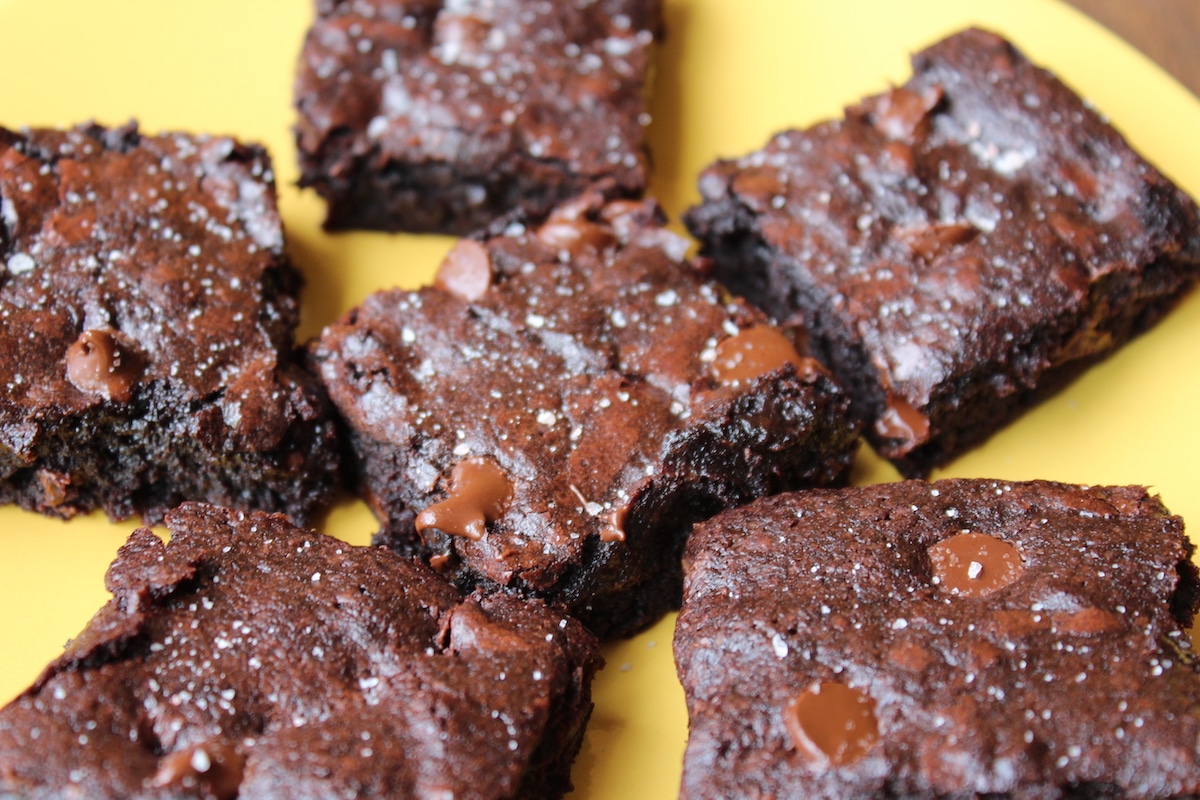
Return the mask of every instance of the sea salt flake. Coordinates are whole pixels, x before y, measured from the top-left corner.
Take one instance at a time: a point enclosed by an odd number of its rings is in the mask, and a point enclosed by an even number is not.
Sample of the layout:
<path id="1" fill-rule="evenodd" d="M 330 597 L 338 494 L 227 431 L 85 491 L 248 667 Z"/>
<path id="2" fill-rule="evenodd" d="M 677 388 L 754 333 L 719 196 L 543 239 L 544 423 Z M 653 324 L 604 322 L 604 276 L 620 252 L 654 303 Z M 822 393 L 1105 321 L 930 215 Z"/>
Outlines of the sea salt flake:
<path id="1" fill-rule="evenodd" d="M 33 258 L 24 252 L 18 252 L 10 256 L 7 262 L 7 267 L 10 273 L 14 275 L 24 274 L 33 270 L 37 265 Z"/>

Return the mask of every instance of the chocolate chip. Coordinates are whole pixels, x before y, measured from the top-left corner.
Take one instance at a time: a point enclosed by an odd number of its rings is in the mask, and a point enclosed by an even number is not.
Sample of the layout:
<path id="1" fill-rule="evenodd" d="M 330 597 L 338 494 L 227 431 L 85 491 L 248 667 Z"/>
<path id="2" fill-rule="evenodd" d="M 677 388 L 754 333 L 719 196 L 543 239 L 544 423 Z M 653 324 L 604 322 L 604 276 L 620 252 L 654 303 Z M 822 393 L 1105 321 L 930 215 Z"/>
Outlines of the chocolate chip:
<path id="1" fill-rule="evenodd" d="M 835 681 L 816 682 L 792 701 L 785 710 L 784 722 L 793 743 L 797 749 L 818 760 L 827 762 L 833 766 L 840 766 L 854 762 L 866 755 L 879 739 L 878 724 L 875 715 L 875 702 L 864 692 Z"/>
<path id="2" fill-rule="evenodd" d="M 123 402 L 128 401 L 142 370 L 141 360 L 131 345 L 117 332 L 106 329 L 93 329 L 83 331 L 67 351 L 67 377 L 76 388 L 83 392 L 99 394 L 107 399 Z"/>
<path id="3" fill-rule="evenodd" d="M 605 524 L 600 533 L 601 540 L 605 542 L 623 542 L 626 538 L 625 525 L 629 510 L 628 506 L 621 506 L 602 515 L 602 519 Z"/>
<path id="4" fill-rule="evenodd" d="M 479 243 L 469 239 L 461 239 L 450 251 L 442 263 L 434 281 L 436 287 L 469 302 L 481 299 L 490 288 L 493 276 L 491 260 L 488 251 Z"/>
<path id="5" fill-rule="evenodd" d="M 504 513 L 512 493 L 512 483 L 504 469 L 489 457 L 471 457 L 457 463 L 452 470 L 449 493 L 445 500 L 429 506 L 417 515 L 415 525 L 418 532 L 431 528 L 450 534 L 478 540 L 485 534 L 487 524 L 494 521 Z"/>
<path id="6" fill-rule="evenodd" d="M 716 348 L 716 357 L 712 364 L 713 376 L 722 384 L 734 386 L 749 382 L 775 371 L 787 364 L 795 365 L 797 375 L 805 379 L 811 379 L 822 370 L 815 360 L 801 356 L 787 337 L 776 328 L 766 325 L 758 325 L 744 330 L 722 341 Z"/>
<path id="7" fill-rule="evenodd" d="M 894 395 L 888 395 L 886 407 L 874 423 L 875 432 L 883 439 L 892 439 L 907 443 L 918 444 L 928 439 L 930 430 L 929 419 L 904 399 Z"/>
<path id="8" fill-rule="evenodd" d="M 954 535 L 935 544 L 927 549 L 936 583 L 952 593 L 967 597 L 981 597 L 1008 586 L 1020 577 L 1024 569 L 1019 551 L 1010 542 L 985 534 L 969 532 Z"/>

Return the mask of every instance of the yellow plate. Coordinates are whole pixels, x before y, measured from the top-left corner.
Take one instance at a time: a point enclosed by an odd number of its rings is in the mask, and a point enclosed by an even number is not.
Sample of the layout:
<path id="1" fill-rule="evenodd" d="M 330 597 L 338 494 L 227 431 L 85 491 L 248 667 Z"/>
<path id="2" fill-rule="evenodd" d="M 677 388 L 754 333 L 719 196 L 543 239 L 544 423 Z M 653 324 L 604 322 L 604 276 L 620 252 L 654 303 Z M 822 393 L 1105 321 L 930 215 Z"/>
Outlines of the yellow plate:
<path id="1" fill-rule="evenodd" d="M 715 157 L 739 155 L 761 146 L 772 132 L 838 114 L 844 105 L 906 78 L 908 53 L 970 23 L 996 28 L 1095 102 L 1141 151 L 1193 194 L 1200 194 L 1200 103 L 1131 48 L 1076 12 L 1051 0 L 834 0 L 666 0 L 669 35 L 661 52 L 651 133 L 656 169 L 653 189 L 674 218 L 695 199 L 694 175 Z M 378 286 L 417 286 L 429 278 L 449 239 L 362 234 L 327 236 L 319 230 L 322 208 L 314 197 L 296 191 L 290 94 L 293 65 L 313 4 L 305 0 L 124 0 L 0 0 L 0 125 L 69 125 L 89 119 L 115 124 L 136 116 L 148 132 L 168 129 L 228 133 L 267 144 L 276 159 L 290 253 L 307 277 L 302 333 L 308 337 Z M 1194 418 L 1200 398 L 1200 297 L 1193 295 L 1161 325 L 940 474 L 1015 479 L 1040 477 L 1086 483 L 1150 484 L 1176 513 L 1200 521 L 1200 427 Z M 97 515 L 64 523 L 0 508 L 0 703 L 20 692 L 106 599 L 101 577 L 134 522 L 111 524 Z M 641 636 L 607 648 L 608 665 L 595 686 L 596 710 L 574 776 L 578 798 L 666 798 L 676 796 L 686 725 L 682 694 L 673 674 L 670 618 Z M 327 519 L 322 529 L 359 544 L 368 541 L 374 522 L 362 505 L 345 500 Z M 857 465 L 858 482 L 893 479 L 896 474 L 868 454 Z"/>

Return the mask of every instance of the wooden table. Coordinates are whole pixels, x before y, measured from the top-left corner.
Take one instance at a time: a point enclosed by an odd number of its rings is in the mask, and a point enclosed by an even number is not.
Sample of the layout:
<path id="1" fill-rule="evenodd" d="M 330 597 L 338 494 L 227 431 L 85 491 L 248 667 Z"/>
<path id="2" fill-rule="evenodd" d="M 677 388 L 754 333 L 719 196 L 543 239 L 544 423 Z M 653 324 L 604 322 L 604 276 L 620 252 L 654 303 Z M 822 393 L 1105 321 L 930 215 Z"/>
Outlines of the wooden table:
<path id="1" fill-rule="evenodd" d="M 1200 97 L 1200 0 L 1066 0 L 1072 5 L 1083 11 L 1136 47 L 1171 74 L 1194 94 Z"/>

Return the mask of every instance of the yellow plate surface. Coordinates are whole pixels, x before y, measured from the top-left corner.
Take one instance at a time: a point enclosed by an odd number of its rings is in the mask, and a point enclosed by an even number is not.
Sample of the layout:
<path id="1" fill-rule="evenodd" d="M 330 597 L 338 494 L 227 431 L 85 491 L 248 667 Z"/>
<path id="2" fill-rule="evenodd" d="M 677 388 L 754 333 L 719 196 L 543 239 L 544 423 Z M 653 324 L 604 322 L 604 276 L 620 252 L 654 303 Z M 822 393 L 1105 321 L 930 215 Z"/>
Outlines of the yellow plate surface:
<path id="1" fill-rule="evenodd" d="M 696 198 L 695 175 L 710 160 L 755 150 L 775 131 L 838 115 L 843 106 L 906 78 L 908 53 L 967 24 L 983 24 L 1009 36 L 1034 60 L 1050 67 L 1111 117 L 1137 148 L 1194 195 L 1200 194 L 1200 103 L 1131 48 L 1074 11 L 1051 0 L 752 0 L 666 0 L 669 35 L 660 53 L 651 136 L 657 173 L 652 187 L 674 219 Z M 290 253 L 307 278 L 301 336 L 310 336 L 377 287 L 425 282 L 451 241 L 443 238 L 360 234 L 327 236 L 319 228 L 322 209 L 315 197 L 296 191 L 290 90 L 293 65 L 312 5 L 308 0 L 124 0 L 0 0 L 0 125 L 72 125 L 91 118 L 111 125 L 136 117 L 147 131 L 182 130 L 228 133 L 267 144 L 275 157 Z M 1193 295 L 1162 324 L 939 475 L 1148 484 L 1184 519 L 1200 520 L 1200 424 L 1200 297 Z M 98 514 L 64 523 L 0 508 L 0 704 L 19 693 L 107 598 L 101 578 L 116 549 L 137 523 L 110 523 Z M 671 618 L 646 633 L 606 649 L 608 664 L 595 685 L 596 710 L 574 775 L 578 798 L 667 798 L 676 796 L 687 721 L 670 653 Z M 363 506 L 347 499 L 320 527 L 355 543 L 367 542 L 375 524 Z M 894 479 L 896 473 L 866 453 L 855 470 L 858 483 Z"/>

